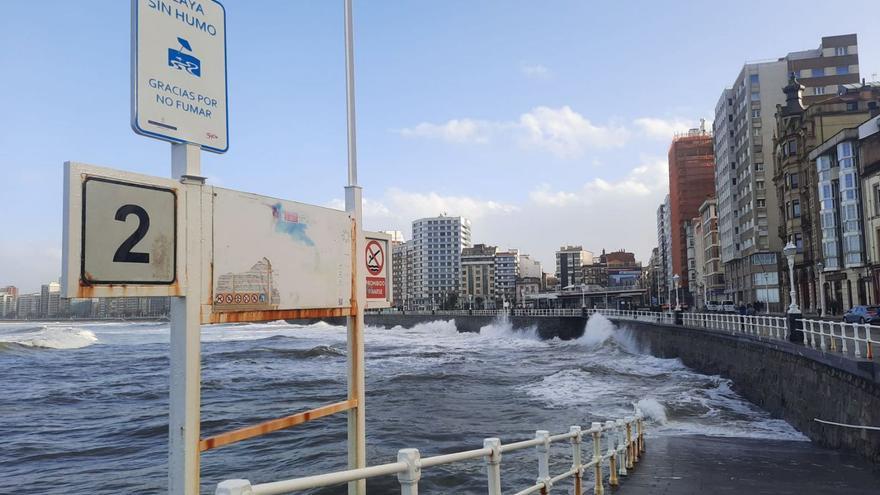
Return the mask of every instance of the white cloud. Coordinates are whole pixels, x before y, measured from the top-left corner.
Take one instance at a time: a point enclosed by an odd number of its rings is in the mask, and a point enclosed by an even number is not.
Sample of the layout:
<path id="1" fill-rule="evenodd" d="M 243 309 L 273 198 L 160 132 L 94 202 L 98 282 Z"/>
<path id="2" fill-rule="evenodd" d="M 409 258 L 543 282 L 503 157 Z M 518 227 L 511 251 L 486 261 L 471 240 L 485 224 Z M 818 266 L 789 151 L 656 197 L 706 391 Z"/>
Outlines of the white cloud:
<path id="1" fill-rule="evenodd" d="M 654 139 L 658 139 L 671 140 L 674 135 L 678 133 L 682 133 L 699 126 L 699 122 L 695 122 L 691 120 L 679 118 L 664 119 L 648 117 L 634 119 L 635 126 L 645 135 Z"/>
<path id="2" fill-rule="evenodd" d="M 583 184 L 580 190 L 572 192 L 568 191 L 552 191 L 548 185 L 544 184 L 530 193 L 530 198 L 533 203 L 544 206 L 563 207 L 576 204 L 585 205 L 594 205 L 601 202 L 612 203 L 618 205 L 627 205 L 630 200 L 639 197 L 661 196 L 668 191 L 668 167 L 666 158 L 642 156 L 642 164 L 630 170 L 626 176 L 618 180 L 608 180 L 601 178 L 595 178 Z"/>
<path id="3" fill-rule="evenodd" d="M 525 132 L 524 143 L 528 146 L 546 149 L 559 157 L 568 158 L 581 156 L 586 148 L 605 148 L 622 146 L 628 138 L 628 131 L 622 127 L 608 126 L 596 126 L 579 113 L 566 106 L 556 109 L 542 106 L 520 116 L 519 124 Z"/>
<path id="4" fill-rule="evenodd" d="M 537 79 L 547 79 L 551 77 L 552 73 L 550 69 L 545 66 L 541 64 L 522 64 L 520 67 L 521 72 L 528 78 Z"/>
<path id="5" fill-rule="evenodd" d="M 458 143 L 487 143 L 489 139 L 488 135 L 492 127 L 491 123 L 483 121 L 468 119 L 453 119 L 441 124 L 436 124 L 424 122 L 410 128 L 405 128 L 398 131 L 402 136 L 410 138 L 420 138 L 437 139 L 449 142 Z"/>
<path id="6" fill-rule="evenodd" d="M 452 216 L 463 215 L 472 221 L 473 242 L 490 244 L 508 248 L 517 248 L 536 257 L 543 262 L 545 271 L 553 271 L 554 251 L 562 244 L 582 244 L 587 249 L 598 252 L 602 249 L 627 249 L 635 252 L 639 259 L 646 261 L 656 240 L 655 210 L 668 189 L 667 167 L 665 157 L 641 156 L 640 165 L 633 167 L 620 179 L 595 178 L 572 190 L 555 190 L 546 184 L 535 187 L 522 203 L 514 203 L 462 195 L 446 195 L 435 192 L 414 192 L 393 188 L 376 197 L 365 199 L 364 209 L 365 227 L 369 230 L 401 230 L 409 240 L 412 219 L 443 214 Z M 336 200 L 334 206 L 341 207 L 342 201 Z"/>
<path id="7" fill-rule="evenodd" d="M 449 142 L 462 143 L 487 143 L 495 139 L 514 141 L 524 148 L 544 150 L 562 158 L 573 158 L 581 156 L 587 149 L 618 147 L 626 143 L 630 133 L 622 126 L 610 125 L 606 126 L 596 125 L 579 113 L 567 106 L 556 108 L 539 106 L 521 115 L 517 121 L 491 121 L 468 119 L 455 119 L 439 124 L 424 122 L 413 127 L 401 129 L 396 132 L 407 138 L 436 139 Z"/>

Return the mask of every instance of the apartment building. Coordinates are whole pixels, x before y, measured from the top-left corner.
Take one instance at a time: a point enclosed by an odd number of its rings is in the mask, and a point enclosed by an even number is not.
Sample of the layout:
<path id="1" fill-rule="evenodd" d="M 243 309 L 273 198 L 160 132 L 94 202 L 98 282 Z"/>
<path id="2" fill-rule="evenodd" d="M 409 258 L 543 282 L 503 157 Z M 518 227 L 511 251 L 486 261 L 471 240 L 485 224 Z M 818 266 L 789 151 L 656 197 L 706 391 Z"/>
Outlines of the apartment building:
<path id="1" fill-rule="evenodd" d="M 471 222 L 463 217 L 453 217 L 443 215 L 436 217 L 423 218 L 412 221 L 412 266 L 413 274 L 412 285 L 413 305 L 422 308 L 447 305 L 458 294 L 461 275 L 460 270 L 460 257 L 462 249 L 471 246 Z"/>
<path id="2" fill-rule="evenodd" d="M 786 97 L 785 105 L 779 105 L 776 113 L 775 164 L 774 184 L 779 198 L 778 209 L 781 222 L 778 231 L 782 242 L 792 241 L 796 246 L 795 267 L 796 298 L 803 311 L 814 312 L 826 311 L 839 314 L 860 301 L 866 301 L 868 293 L 863 266 L 866 258 L 858 252 L 863 251 L 860 181 L 856 154 L 858 126 L 866 121 L 880 104 L 880 87 L 872 85 L 848 84 L 839 86 L 836 93 L 807 105 L 804 93 L 807 88 L 792 75 L 784 90 Z M 781 277 L 788 284 L 788 271 L 783 269 Z"/>
<path id="3" fill-rule="evenodd" d="M 500 306 L 496 304 L 496 263 L 497 247 L 483 244 L 478 244 L 472 247 L 465 247 L 461 253 L 461 278 L 459 286 L 459 302 L 461 306 L 470 309 L 494 309 Z"/>
<path id="4" fill-rule="evenodd" d="M 784 272 L 780 253 L 785 241 L 780 235 L 780 209 L 773 206 L 786 202 L 778 196 L 778 187 L 772 187 L 774 155 L 777 105 L 784 105 L 786 97 L 783 91 L 790 73 L 801 76 L 809 104 L 837 91 L 837 85 L 859 81 L 856 35 L 822 37 L 819 48 L 790 53 L 773 61 L 747 63 L 742 67 L 732 86 L 723 90 L 716 106 L 713 128 L 716 163 L 716 190 L 721 257 L 725 274 L 725 298 L 744 303 L 755 303 L 760 308 L 776 311 L 783 310 L 779 272 Z"/>
<path id="5" fill-rule="evenodd" d="M 556 263 L 556 270 L 555 274 L 560 288 L 584 284 L 582 266 L 593 263 L 593 255 L 591 251 L 584 250 L 582 246 L 563 246 L 555 253 Z"/>

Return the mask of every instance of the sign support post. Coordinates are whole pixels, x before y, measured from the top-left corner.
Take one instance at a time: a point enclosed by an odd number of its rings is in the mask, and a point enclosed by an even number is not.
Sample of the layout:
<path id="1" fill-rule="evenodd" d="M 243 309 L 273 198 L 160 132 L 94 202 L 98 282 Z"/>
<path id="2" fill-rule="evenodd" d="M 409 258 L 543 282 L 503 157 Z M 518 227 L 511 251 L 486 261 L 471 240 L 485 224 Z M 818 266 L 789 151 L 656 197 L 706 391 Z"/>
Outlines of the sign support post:
<path id="1" fill-rule="evenodd" d="M 200 293 L 202 282 L 202 254 L 201 189 L 204 179 L 200 177 L 200 147 L 195 144 L 171 144 L 171 175 L 185 184 L 186 203 L 184 239 L 185 253 L 183 263 L 186 272 L 184 297 L 172 297 L 170 328 L 170 403 L 169 432 L 169 493 L 173 495 L 195 495 L 199 494 L 200 464 L 199 440 L 200 435 Z"/>
<path id="2" fill-rule="evenodd" d="M 352 306 L 355 310 L 355 314 L 347 318 L 348 364 L 348 399 L 357 401 L 357 406 L 348 412 L 348 469 L 366 468 L 364 345 L 364 310 L 366 302 L 366 291 L 364 266 L 366 259 L 364 248 L 362 217 L 362 189 L 357 184 L 357 162 L 354 82 L 354 66 L 352 12 L 352 0 L 344 0 L 346 84 L 348 160 L 348 183 L 345 189 L 345 207 L 347 212 L 351 214 L 354 220 L 353 238 L 352 242 L 354 253 L 352 261 Z M 348 486 L 348 495 L 366 495 L 366 480 L 351 481 Z"/>

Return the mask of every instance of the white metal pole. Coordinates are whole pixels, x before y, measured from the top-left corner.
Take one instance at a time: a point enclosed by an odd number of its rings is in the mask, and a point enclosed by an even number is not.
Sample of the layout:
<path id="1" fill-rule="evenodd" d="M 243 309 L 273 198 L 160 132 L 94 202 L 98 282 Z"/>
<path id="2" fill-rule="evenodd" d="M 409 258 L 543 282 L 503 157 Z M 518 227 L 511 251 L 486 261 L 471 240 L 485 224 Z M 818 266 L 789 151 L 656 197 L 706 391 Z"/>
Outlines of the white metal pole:
<path id="1" fill-rule="evenodd" d="M 348 183 L 346 189 L 346 211 L 352 214 L 355 223 L 353 244 L 355 248 L 352 275 L 355 282 L 352 296 L 356 314 L 347 318 L 348 340 L 348 391 L 349 399 L 357 400 L 357 407 L 348 411 L 348 468 L 353 469 L 366 467 L 364 345 L 364 307 L 366 296 L 365 275 L 363 271 L 365 260 L 362 218 L 362 189 L 357 183 L 356 119 L 355 110 L 352 0 L 344 0 L 347 127 L 348 161 Z M 348 491 L 349 495 L 364 495 L 366 491 L 365 479 L 349 482 Z"/>
<path id="2" fill-rule="evenodd" d="M 185 229 L 183 238 L 177 241 L 185 243 L 185 259 L 180 261 L 186 269 L 186 278 L 180 282 L 185 285 L 184 296 L 171 298 L 170 341 L 170 404 L 169 427 L 169 493 L 173 495 L 197 495 L 199 491 L 200 461 L 199 445 L 200 429 L 200 293 L 202 273 L 201 256 L 202 251 L 201 210 L 200 146 L 191 144 L 172 144 L 171 176 L 189 185 L 185 188 L 186 196 Z"/>

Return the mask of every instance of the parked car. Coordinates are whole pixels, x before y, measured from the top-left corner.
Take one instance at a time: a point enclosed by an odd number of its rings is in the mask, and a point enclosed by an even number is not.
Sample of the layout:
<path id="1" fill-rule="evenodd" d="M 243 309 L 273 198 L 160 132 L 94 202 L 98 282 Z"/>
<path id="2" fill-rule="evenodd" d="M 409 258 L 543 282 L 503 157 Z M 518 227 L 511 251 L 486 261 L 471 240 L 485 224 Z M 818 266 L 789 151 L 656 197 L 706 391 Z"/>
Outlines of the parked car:
<path id="1" fill-rule="evenodd" d="M 848 323 L 875 323 L 880 322 L 880 306 L 854 306 L 843 315 L 843 320 Z"/>
<path id="2" fill-rule="evenodd" d="M 728 300 L 726 300 L 722 302 L 722 304 L 721 311 L 727 313 L 736 313 L 737 309 L 736 305 L 734 301 Z"/>
<path id="3" fill-rule="evenodd" d="M 721 303 L 718 301 L 708 301 L 706 304 L 706 311 L 711 312 L 716 312 L 721 310 L 722 308 Z"/>

